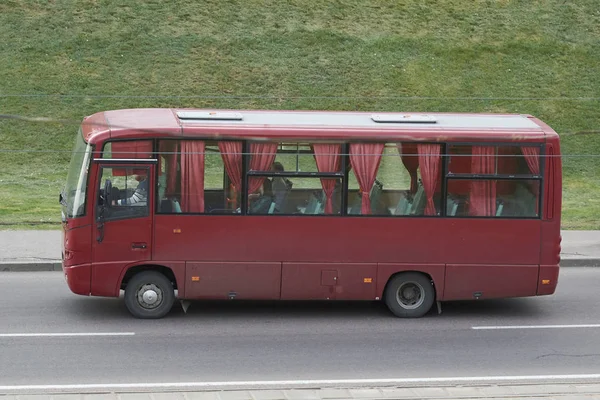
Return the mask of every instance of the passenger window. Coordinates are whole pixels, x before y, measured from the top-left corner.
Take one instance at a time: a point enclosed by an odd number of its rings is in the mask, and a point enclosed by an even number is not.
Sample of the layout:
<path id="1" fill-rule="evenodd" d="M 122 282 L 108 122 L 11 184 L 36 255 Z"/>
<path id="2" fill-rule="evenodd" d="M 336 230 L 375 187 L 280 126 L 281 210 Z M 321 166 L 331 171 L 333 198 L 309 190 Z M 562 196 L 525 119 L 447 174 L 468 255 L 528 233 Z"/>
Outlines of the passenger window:
<path id="1" fill-rule="evenodd" d="M 454 179 L 448 181 L 448 192 L 453 194 L 448 201 L 447 216 L 476 216 L 499 217 L 537 217 L 539 213 L 538 209 L 540 184 L 540 180 L 519 180 L 465 179 Z"/>
<path id="2" fill-rule="evenodd" d="M 249 143 L 250 154 L 247 168 L 249 176 L 248 214 L 284 214 L 307 215 L 341 215 L 342 194 L 343 190 L 342 179 L 342 145 L 338 143 L 320 143 L 316 144 L 292 142 Z"/>
<path id="3" fill-rule="evenodd" d="M 447 185 L 446 215 L 451 217 L 456 216 L 503 217 L 539 217 L 539 196 L 541 184 L 540 157 L 540 146 L 521 146 L 459 145 L 450 147 L 449 166 Z"/>
<path id="4" fill-rule="evenodd" d="M 123 168 L 103 167 L 101 171 L 100 185 L 98 189 L 98 213 L 103 212 L 104 220 L 141 217 L 149 215 L 149 168 Z"/>
<path id="5" fill-rule="evenodd" d="M 295 183 L 287 182 L 283 177 L 274 176 L 263 178 L 258 189 L 253 193 L 249 195 L 248 214 L 286 214 L 309 215 L 340 215 L 341 211 L 342 182 L 341 178 L 308 178 L 294 179 Z"/>
<path id="6" fill-rule="evenodd" d="M 441 157 L 442 145 L 436 144 L 405 142 L 407 143 L 388 143 L 372 150 L 363 150 L 366 154 L 362 157 L 372 165 L 377 165 L 376 157 L 381 149 L 381 155 L 376 173 L 376 178 L 370 190 L 369 196 L 370 204 L 370 215 L 403 216 L 439 215 L 441 208 Z M 358 183 L 356 169 L 354 167 L 349 175 L 348 214 L 366 214 L 362 208 L 363 190 Z"/>
<path id="7" fill-rule="evenodd" d="M 238 213 L 241 201 L 241 189 L 242 143 L 230 141 L 166 140 L 159 143 L 159 164 L 158 191 L 159 199 L 157 206 L 157 213 L 212 214 L 231 214 Z"/>

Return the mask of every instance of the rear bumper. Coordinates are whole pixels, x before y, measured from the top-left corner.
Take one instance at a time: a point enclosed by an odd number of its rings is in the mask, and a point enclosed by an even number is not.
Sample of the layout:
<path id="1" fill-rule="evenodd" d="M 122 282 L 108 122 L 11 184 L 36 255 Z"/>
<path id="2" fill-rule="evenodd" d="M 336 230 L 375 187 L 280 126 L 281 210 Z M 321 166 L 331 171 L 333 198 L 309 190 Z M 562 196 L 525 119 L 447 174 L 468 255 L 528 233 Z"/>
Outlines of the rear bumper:
<path id="1" fill-rule="evenodd" d="M 559 265 L 540 265 L 538 282 L 537 295 L 549 295 L 554 294 L 557 286 L 559 273 Z"/>
<path id="2" fill-rule="evenodd" d="M 64 273 L 65 279 L 69 288 L 73 293 L 86 296 L 90 295 L 91 291 L 91 264 L 84 264 L 73 266 L 65 266 L 63 262 L 63 266 L 62 268 Z"/>

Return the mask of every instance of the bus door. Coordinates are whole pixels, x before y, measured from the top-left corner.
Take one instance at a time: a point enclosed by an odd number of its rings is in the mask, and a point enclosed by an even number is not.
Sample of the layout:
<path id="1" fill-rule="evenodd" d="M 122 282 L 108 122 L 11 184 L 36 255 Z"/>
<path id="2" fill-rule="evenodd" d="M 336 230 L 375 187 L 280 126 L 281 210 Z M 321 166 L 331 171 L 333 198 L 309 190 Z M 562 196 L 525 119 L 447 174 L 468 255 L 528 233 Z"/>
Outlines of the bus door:
<path id="1" fill-rule="evenodd" d="M 149 159 L 147 163 L 123 165 L 116 165 L 108 162 L 100 164 L 98 170 L 95 205 L 94 232 L 92 255 L 92 295 L 102 295 L 111 296 L 118 295 L 117 282 L 126 266 L 146 261 L 151 259 L 152 229 L 152 214 L 154 167 Z"/>

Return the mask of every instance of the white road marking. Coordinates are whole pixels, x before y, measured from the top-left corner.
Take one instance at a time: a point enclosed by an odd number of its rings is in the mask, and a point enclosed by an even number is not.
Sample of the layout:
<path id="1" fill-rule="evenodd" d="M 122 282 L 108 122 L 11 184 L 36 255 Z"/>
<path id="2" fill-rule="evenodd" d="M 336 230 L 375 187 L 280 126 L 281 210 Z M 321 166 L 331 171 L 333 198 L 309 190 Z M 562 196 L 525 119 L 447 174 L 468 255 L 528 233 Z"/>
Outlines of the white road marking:
<path id="1" fill-rule="evenodd" d="M 533 325 L 495 326 L 472 326 L 472 329 L 477 330 L 496 330 L 519 329 L 550 329 L 573 328 L 600 328 L 600 324 L 579 324 L 575 325 Z"/>
<path id="2" fill-rule="evenodd" d="M 385 379 L 350 379 L 328 380 L 294 380 L 250 381 L 195 382 L 151 383 L 121 383 L 87 384 L 43 385 L 24 385 L 0 386 L 0 392 L 31 391 L 74 391 L 97 390 L 120 390 L 185 389 L 207 390 L 212 389 L 241 389 L 248 390 L 259 389 L 313 387 L 329 387 L 390 386 L 413 384 L 447 384 L 497 382 L 551 382 L 564 381 L 568 382 L 600 379 L 600 374 L 576 374 L 572 375 L 487 376 L 461 377 L 445 377 Z"/>
<path id="3" fill-rule="evenodd" d="M 0 338 L 11 337 L 59 337 L 94 336 L 133 336 L 136 334 L 133 332 L 95 332 L 87 333 L 80 332 L 76 333 L 6 333 L 0 334 Z"/>

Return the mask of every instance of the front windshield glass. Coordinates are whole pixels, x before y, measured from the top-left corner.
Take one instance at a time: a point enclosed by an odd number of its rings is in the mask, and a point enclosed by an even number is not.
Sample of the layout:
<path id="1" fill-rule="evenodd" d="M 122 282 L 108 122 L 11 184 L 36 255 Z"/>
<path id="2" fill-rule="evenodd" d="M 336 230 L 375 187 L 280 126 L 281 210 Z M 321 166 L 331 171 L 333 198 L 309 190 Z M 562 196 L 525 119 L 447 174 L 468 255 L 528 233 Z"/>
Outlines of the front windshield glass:
<path id="1" fill-rule="evenodd" d="M 73 149 L 71 162 L 70 162 L 65 189 L 63 196 L 63 204 L 65 215 L 72 218 L 85 215 L 85 206 L 87 179 L 91 150 L 91 146 L 84 142 L 81 129 L 77 135 Z"/>

